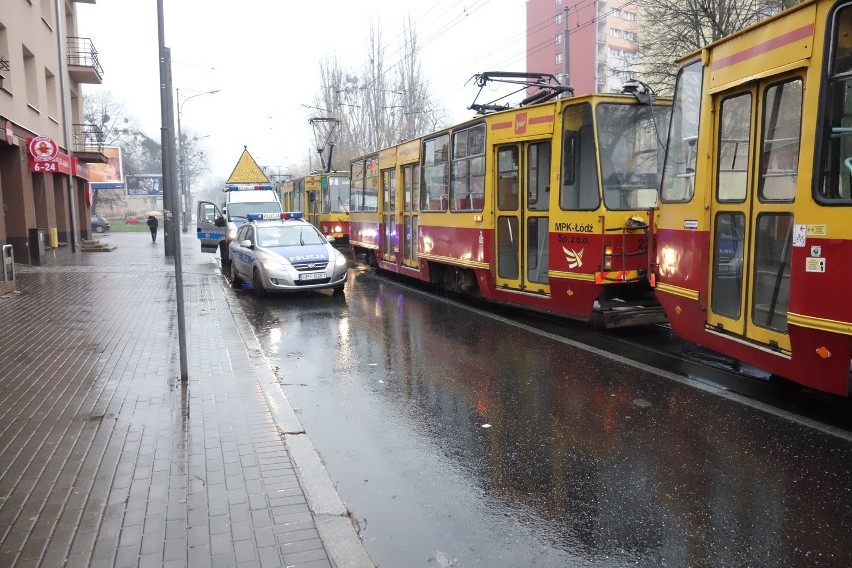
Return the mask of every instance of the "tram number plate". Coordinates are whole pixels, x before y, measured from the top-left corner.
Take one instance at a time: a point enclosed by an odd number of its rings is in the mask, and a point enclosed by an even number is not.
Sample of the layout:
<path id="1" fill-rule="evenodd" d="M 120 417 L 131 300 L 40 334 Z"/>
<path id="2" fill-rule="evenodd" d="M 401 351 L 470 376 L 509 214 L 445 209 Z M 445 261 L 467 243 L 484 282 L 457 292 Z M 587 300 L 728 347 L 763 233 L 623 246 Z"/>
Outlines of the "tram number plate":
<path id="1" fill-rule="evenodd" d="M 314 280 L 326 278 L 328 276 L 324 273 L 307 273 L 299 275 L 299 280 Z"/>

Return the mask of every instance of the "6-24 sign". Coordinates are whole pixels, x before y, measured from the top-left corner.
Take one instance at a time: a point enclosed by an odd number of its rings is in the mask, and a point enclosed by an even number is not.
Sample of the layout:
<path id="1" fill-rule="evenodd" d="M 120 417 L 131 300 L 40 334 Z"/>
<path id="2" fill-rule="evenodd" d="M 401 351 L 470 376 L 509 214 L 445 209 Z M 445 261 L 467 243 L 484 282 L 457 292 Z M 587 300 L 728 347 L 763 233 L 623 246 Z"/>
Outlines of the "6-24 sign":
<path id="1" fill-rule="evenodd" d="M 31 171 L 36 173 L 47 172 L 58 172 L 58 167 L 57 169 L 58 163 L 55 161 L 51 162 L 34 162 L 30 165 L 32 166 Z"/>

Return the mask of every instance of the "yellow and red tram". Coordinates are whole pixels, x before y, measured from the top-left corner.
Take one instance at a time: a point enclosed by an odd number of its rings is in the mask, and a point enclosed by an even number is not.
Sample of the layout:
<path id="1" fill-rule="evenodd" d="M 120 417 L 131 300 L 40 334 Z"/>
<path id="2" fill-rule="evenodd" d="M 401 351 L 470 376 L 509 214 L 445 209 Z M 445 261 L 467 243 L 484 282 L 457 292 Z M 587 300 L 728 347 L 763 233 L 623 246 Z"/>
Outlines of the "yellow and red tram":
<path id="1" fill-rule="evenodd" d="M 441 285 L 450 290 L 472 293 L 488 300 L 542 310 L 584 320 L 597 316 L 609 327 L 662 321 L 665 317 L 653 295 L 649 271 L 653 217 L 670 108 L 669 103 L 644 92 L 633 94 L 600 94 L 561 99 L 495 112 L 351 161 L 350 247 L 378 268 Z"/>
<path id="2" fill-rule="evenodd" d="M 348 172 L 321 172 L 289 180 L 281 185 L 282 203 L 285 211 L 303 211 L 306 219 L 316 227 L 323 235 L 332 237 L 343 242 L 347 241 L 349 234 L 349 215 L 350 183 Z"/>
<path id="3" fill-rule="evenodd" d="M 852 1 L 809 0 L 681 59 L 674 101 L 656 225 L 656 292 L 676 335 L 820 391 L 848 395 L 852 349 L 852 303 L 845 294 L 852 281 L 852 63 Z"/>

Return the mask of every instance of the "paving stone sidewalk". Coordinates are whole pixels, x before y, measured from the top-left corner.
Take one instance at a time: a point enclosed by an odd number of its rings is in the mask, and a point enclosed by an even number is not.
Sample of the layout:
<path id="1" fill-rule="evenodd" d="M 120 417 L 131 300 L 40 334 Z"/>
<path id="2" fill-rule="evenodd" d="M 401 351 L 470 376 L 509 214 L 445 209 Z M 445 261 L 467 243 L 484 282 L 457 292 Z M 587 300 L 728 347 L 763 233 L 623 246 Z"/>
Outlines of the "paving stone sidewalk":
<path id="1" fill-rule="evenodd" d="M 268 393 L 259 377 L 257 354 L 235 330 L 238 321 L 228 304 L 225 285 L 212 256 L 200 253 L 192 232 L 181 236 L 189 381 L 180 382 L 174 264 L 146 233 L 117 233 L 103 238 L 118 248 L 110 252 L 63 254 L 38 268 L 17 264 L 16 292 L 0 297 L 0 566 L 177 566 L 274 566 L 315 567 L 372 565 L 350 536 L 322 539 L 317 525 L 324 521 L 306 496 L 304 471 L 296 464 L 267 401 Z M 345 511 L 333 525 L 338 533 L 346 533 Z M 328 552 L 344 540 L 351 556 Z"/>

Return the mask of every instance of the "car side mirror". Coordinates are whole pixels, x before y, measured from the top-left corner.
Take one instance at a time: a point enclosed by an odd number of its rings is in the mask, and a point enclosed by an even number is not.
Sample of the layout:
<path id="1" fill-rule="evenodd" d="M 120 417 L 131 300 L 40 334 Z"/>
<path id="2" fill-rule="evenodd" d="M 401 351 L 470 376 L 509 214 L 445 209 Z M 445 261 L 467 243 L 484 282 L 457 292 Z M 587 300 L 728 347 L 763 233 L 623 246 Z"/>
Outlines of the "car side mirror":
<path id="1" fill-rule="evenodd" d="M 332 243 L 336 242 L 335 241 L 335 237 L 331 236 L 327 236 L 326 238 L 327 242 Z"/>
<path id="2" fill-rule="evenodd" d="M 214 221 L 214 225 L 218 227 L 224 227 L 227 225 L 223 216 L 218 216 Z"/>
<path id="3" fill-rule="evenodd" d="M 253 245 L 252 241 L 247 239 L 240 242 L 240 246 L 244 248 L 253 248 L 254 245 Z"/>

